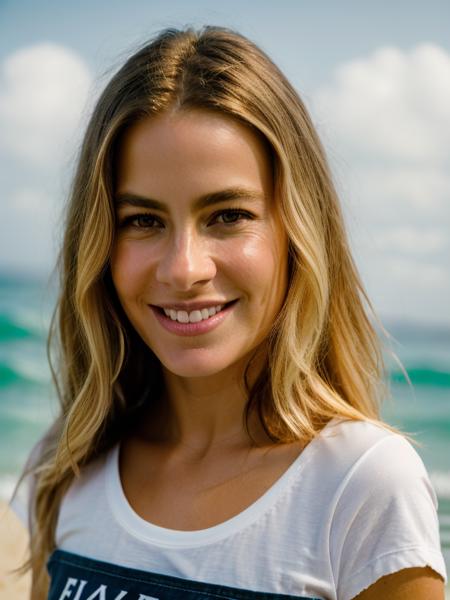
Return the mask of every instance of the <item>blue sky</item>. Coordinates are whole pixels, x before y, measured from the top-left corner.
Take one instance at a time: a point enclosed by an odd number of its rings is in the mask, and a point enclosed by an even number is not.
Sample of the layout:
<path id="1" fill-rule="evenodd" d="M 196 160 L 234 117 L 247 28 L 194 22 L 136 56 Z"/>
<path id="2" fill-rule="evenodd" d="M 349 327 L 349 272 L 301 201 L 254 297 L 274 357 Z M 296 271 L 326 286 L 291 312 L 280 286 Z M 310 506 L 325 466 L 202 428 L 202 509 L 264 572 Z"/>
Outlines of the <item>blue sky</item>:
<path id="1" fill-rule="evenodd" d="M 60 233 L 61 215 L 77 145 L 92 103 L 114 69 L 139 44 L 166 26 L 215 24 L 233 27 L 258 43 L 287 74 L 308 105 L 326 147 L 344 207 L 356 260 L 373 303 L 383 317 L 450 323 L 450 2 L 310 2 L 281 0 L 277 2 L 145 1 L 0 1 L 0 173 L 2 218 L 0 222 L 0 271 L 47 275 L 53 266 Z"/>

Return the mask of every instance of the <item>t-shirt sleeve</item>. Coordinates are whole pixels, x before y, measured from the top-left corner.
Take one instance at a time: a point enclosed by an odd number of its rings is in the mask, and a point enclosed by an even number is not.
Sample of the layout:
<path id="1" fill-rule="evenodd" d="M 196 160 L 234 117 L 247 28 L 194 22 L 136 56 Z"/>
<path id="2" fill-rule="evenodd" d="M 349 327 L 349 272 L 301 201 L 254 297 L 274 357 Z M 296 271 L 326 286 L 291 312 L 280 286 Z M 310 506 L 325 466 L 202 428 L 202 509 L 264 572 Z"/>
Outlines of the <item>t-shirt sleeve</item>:
<path id="1" fill-rule="evenodd" d="M 409 442 L 400 435 L 388 434 L 368 450 L 353 466 L 342 483 L 337 498 L 330 531 L 330 559 L 338 600 L 350 600 L 381 577 L 406 568 L 429 566 L 446 580 L 446 569 L 440 546 L 436 496 L 422 461 Z"/>

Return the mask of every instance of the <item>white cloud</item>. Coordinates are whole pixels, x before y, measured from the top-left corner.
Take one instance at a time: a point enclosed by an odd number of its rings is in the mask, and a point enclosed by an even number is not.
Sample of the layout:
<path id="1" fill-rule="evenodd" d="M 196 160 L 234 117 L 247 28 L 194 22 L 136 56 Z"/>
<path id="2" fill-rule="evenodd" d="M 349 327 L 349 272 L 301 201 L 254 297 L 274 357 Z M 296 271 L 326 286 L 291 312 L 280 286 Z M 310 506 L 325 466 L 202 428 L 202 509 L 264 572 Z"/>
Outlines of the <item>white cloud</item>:
<path id="1" fill-rule="evenodd" d="M 386 268 L 402 285 L 406 285 L 415 288 L 418 283 L 420 287 L 427 286 L 437 289 L 448 285 L 450 278 L 448 271 L 441 266 L 431 263 L 424 263 L 404 258 L 396 257 L 386 262 Z"/>
<path id="2" fill-rule="evenodd" d="M 443 249 L 448 245 L 448 233 L 441 229 L 436 228 L 432 229 L 426 229 L 410 226 L 400 225 L 399 227 L 377 231 L 375 239 L 378 247 L 386 252 L 401 252 L 407 254 L 417 255 L 432 254 L 438 252 Z"/>
<path id="3" fill-rule="evenodd" d="M 0 153 L 2 184 L 1 206 L 2 214 L 0 238 L 0 269 L 48 273 L 55 260 L 61 210 L 67 186 L 67 168 L 84 128 L 82 122 L 87 110 L 88 93 L 91 85 L 91 77 L 88 67 L 76 53 L 62 46 L 48 43 L 21 48 L 7 57 L 0 66 Z"/>
<path id="4" fill-rule="evenodd" d="M 23 271 L 45 274 L 53 264 L 56 254 L 56 222 L 59 216 L 56 207 L 55 194 L 45 192 L 45 184 L 42 190 L 37 187 L 19 187 L 7 195 L 7 202 L 3 202 L 0 243 L 0 269 Z"/>
<path id="5" fill-rule="evenodd" d="M 85 63 L 76 53 L 62 46 L 50 43 L 44 43 L 20 49 L 6 58 L 1 66 L 0 79 L 0 110 L 1 148 L 3 152 L 39 167 L 50 166 L 59 162 L 68 152 L 85 107 L 91 82 L 91 76 Z"/>
<path id="6" fill-rule="evenodd" d="M 431 318 L 449 322 L 450 284 L 450 54 L 436 45 L 422 44 L 408 51 L 390 47 L 380 48 L 371 55 L 338 66 L 330 82 L 317 91 L 312 100 L 312 109 L 329 152 L 342 194 L 355 254 L 364 280 L 379 308 L 386 314 L 405 315 L 423 320 Z"/>
<path id="7" fill-rule="evenodd" d="M 42 193 L 30 188 L 18 188 L 10 199 L 10 211 L 18 217 L 29 216 L 34 218 L 42 218 L 42 215 L 48 216 L 51 210 L 50 203 L 50 199 Z"/>
<path id="8" fill-rule="evenodd" d="M 424 164 L 447 162 L 450 139 L 450 56 L 442 49 L 432 44 L 423 44 L 406 53 L 396 48 L 380 48 L 370 57 L 352 61 L 336 68 L 334 82 L 318 91 L 314 99 L 316 108 L 320 114 L 326 115 L 339 139 L 345 143 L 352 152 L 358 152 L 360 159 L 383 159 L 384 163 L 394 160 Z"/>
<path id="9" fill-rule="evenodd" d="M 386 209 L 390 214 L 394 211 L 400 214 L 405 211 L 411 211 L 416 216 L 421 218 L 431 213 L 434 217 L 448 211 L 450 194 L 450 174 L 443 167 L 423 165 L 414 168 L 397 160 L 381 169 L 378 165 L 359 170 L 364 182 L 364 194 L 368 200 L 372 200 L 374 210 L 380 213 L 380 209 Z"/>

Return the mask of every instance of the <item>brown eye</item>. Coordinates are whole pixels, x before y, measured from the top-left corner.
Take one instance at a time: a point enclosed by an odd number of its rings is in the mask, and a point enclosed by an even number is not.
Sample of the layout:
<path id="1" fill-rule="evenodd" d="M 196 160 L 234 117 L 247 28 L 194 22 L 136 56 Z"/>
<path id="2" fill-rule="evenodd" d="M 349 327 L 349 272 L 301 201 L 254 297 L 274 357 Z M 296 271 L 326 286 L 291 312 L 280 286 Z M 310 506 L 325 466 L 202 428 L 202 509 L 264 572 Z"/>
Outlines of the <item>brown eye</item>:
<path id="1" fill-rule="evenodd" d="M 134 219 L 135 222 L 138 227 L 143 228 L 149 227 L 153 227 L 157 226 L 157 221 L 152 215 L 148 215 L 142 214 L 144 215 L 137 215 Z"/>
<path id="2" fill-rule="evenodd" d="M 247 220 L 252 219 L 252 215 L 246 211 L 238 209 L 230 209 L 217 212 L 213 217 L 213 222 L 218 222 L 219 224 L 232 225 L 237 223 L 243 220 Z"/>
<path id="3" fill-rule="evenodd" d="M 158 218 L 153 215 L 149 213 L 144 213 L 140 214 L 130 215 L 123 219 L 120 223 L 120 228 L 128 227 L 132 227 L 138 229 L 155 229 L 162 228 L 163 224 Z"/>

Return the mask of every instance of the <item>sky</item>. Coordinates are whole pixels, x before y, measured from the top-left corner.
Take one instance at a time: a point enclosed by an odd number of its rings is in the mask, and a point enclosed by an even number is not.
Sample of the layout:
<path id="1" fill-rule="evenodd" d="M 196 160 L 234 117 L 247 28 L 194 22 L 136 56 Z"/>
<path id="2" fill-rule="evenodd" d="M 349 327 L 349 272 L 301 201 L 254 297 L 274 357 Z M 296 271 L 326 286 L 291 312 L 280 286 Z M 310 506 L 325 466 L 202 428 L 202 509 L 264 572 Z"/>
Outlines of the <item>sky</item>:
<path id="1" fill-rule="evenodd" d="M 98 95 L 114 71 L 139 45 L 165 27 L 221 25 L 236 29 L 260 45 L 285 73 L 306 103 L 325 146 L 345 214 L 355 259 L 372 303 L 382 319 L 450 325 L 450 4 L 448 0 L 423 2 L 401 0 L 397 2 L 280 0 L 276 1 L 208 1 L 96 0 L 62 1 L 0 0 L 0 272 L 46 278 L 54 267 L 62 230 L 63 212 L 79 143 L 88 117 Z"/>

